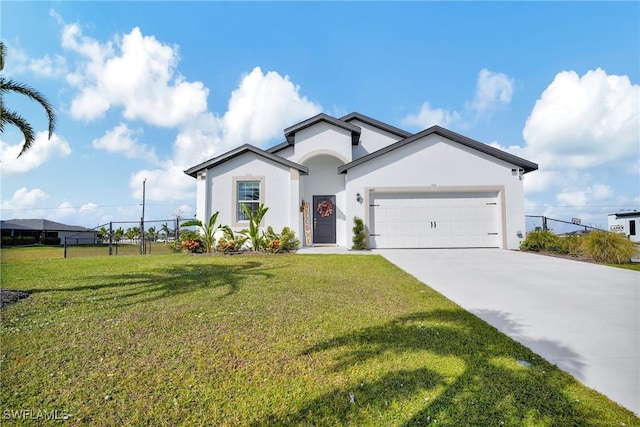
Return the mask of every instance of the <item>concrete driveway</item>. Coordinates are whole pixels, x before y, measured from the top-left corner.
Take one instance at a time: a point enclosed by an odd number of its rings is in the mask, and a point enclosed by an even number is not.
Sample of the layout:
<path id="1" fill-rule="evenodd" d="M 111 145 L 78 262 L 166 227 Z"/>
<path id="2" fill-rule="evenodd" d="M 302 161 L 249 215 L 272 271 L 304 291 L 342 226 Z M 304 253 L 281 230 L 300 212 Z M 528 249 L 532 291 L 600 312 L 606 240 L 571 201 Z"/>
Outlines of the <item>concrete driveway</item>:
<path id="1" fill-rule="evenodd" d="M 528 253 L 494 249 L 477 249 L 409 250 L 397 249 L 374 251 L 463 307 L 572 375 L 580 381 L 640 415 L 640 273 L 633 271 Z"/>

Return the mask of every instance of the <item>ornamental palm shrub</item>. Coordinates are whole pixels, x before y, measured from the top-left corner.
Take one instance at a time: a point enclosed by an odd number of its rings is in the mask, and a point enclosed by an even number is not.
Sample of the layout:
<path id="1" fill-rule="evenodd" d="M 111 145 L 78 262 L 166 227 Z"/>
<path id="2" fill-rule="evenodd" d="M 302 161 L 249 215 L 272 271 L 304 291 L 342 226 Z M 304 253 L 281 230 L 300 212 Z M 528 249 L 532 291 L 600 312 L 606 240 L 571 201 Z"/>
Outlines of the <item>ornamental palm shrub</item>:
<path id="1" fill-rule="evenodd" d="M 599 230 L 593 231 L 582 237 L 580 247 L 582 253 L 595 261 L 613 264 L 623 264 L 628 262 L 638 253 L 638 247 L 631 241 L 623 235 Z"/>
<path id="2" fill-rule="evenodd" d="M 352 230 L 354 235 L 353 234 L 352 243 L 353 241 L 352 249 L 357 250 L 362 250 L 366 249 L 366 236 L 364 231 L 364 227 L 363 220 L 357 217 L 354 217 L 354 226 Z"/>
<path id="3" fill-rule="evenodd" d="M 251 250 L 257 251 L 263 249 L 265 246 L 265 241 L 264 234 L 261 234 L 260 229 L 260 224 L 264 216 L 267 212 L 269 208 L 265 207 L 262 203 L 254 213 L 246 204 L 242 204 L 241 206 L 244 212 L 247 216 L 249 220 L 249 228 L 241 230 L 239 233 L 247 237 L 251 242 Z"/>
<path id="4" fill-rule="evenodd" d="M 196 226 L 199 227 L 199 231 L 201 232 L 201 239 L 204 243 L 206 252 L 211 253 L 213 247 L 215 242 L 215 234 L 220 226 L 217 227 L 215 226 L 219 212 L 215 212 L 210 218 L 208 222 L 204 223 L 197 219 L 187 221 L 182 224 L 182 227 Z"/>

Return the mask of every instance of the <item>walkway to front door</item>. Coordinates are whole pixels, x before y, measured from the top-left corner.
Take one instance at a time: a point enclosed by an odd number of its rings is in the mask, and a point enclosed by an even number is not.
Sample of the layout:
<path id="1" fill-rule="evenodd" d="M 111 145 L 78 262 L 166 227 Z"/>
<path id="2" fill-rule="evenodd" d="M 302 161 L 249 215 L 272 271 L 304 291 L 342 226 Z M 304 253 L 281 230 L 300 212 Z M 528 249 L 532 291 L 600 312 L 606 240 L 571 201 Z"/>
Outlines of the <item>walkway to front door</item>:
<path id="1" fill-rule="evenodd" d="M 336 227 L 335 204 L 335 195 L 314 195 L 312 208 L 313 210 L 313 244 L 336 244 Z"/>

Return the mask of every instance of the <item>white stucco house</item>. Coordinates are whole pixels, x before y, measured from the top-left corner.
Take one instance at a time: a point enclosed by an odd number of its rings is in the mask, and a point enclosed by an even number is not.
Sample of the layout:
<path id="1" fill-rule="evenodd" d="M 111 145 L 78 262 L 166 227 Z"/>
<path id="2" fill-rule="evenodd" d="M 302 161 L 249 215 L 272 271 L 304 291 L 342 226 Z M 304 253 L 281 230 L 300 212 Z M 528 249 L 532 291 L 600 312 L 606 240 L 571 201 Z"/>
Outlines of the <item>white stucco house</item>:
<path id="1" fill-rule="evenodd" d="M 640 234 L 637 230 L 637 226 L 640 222 L 640 211 L 634 210 L 628 210 L 615 213 L 608 215 L 608 221 L 609 231 L 625 235 L 632 241 L 636 242 L 640 242 Z"/>
<path id="2" fill-rule="evenodd" d="M 438 126 L 413 134 L 355 112 L 339 118 L 322 113 L 284 129 L 285 142 L 266 150 L 247 144 L 192 167 L 184 172 L 197 181 L 197 218 L 204 221 L 219 210 L 218 222 L 239 229 L 246 227 L 247 219 L 239 206 L 246 204 L 253 210 L 263 203 L 269 210 L 262 225 L 271 225 L 277 232 L 286 225 L 295 231 L 303 246 L 320 245 L 352 246 L 353 217 L 364 219 L 369 248 L 450 248 L 483 247 L 518 249 L 525 230 L 523 175 L 539 168 L 536 164 Z"/>

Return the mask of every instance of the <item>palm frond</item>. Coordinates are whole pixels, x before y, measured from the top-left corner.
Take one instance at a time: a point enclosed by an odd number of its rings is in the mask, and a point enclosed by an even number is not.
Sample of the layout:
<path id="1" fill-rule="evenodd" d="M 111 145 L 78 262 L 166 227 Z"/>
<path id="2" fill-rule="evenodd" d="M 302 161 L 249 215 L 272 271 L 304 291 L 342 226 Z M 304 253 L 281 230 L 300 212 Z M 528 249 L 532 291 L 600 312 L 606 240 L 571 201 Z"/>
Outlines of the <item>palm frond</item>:
<path id="1" fill-rule="evenodd" d="M 20 152 L 17 157 L 20 157 L 24 153 L 29 150 L 35 141 L 35 134 L 31 125 L 22 117 L 13 111 L 5 109 L 3 105 L 0 108 L 0 133 L 2 133 L 4 129 L 4 124 L 7 123 L 14 125 L 20 129 L 24 137 L 24 143 Z"/>
<path id="2" fill-rule="evenodd" d="M 4 65 L 6 53 L 6 49 L 4 43 L 2 42 L 0 42 L 0 70 L 1 72 L 4 68 Z"/>
<path id="3" fill-rule="evenodd" d="M 48 117 L 49 124 L 48 129 L 49 139 L 52 136 L 55 129 L 56 119 L 56 115 L 53 107 L 42 94 L 35 89 L 25 84 L 1 77 L 0 78 L 0 98 L 7 92 L 13 92 L 24 95 L 37 102 L 44 108 Z"/>

